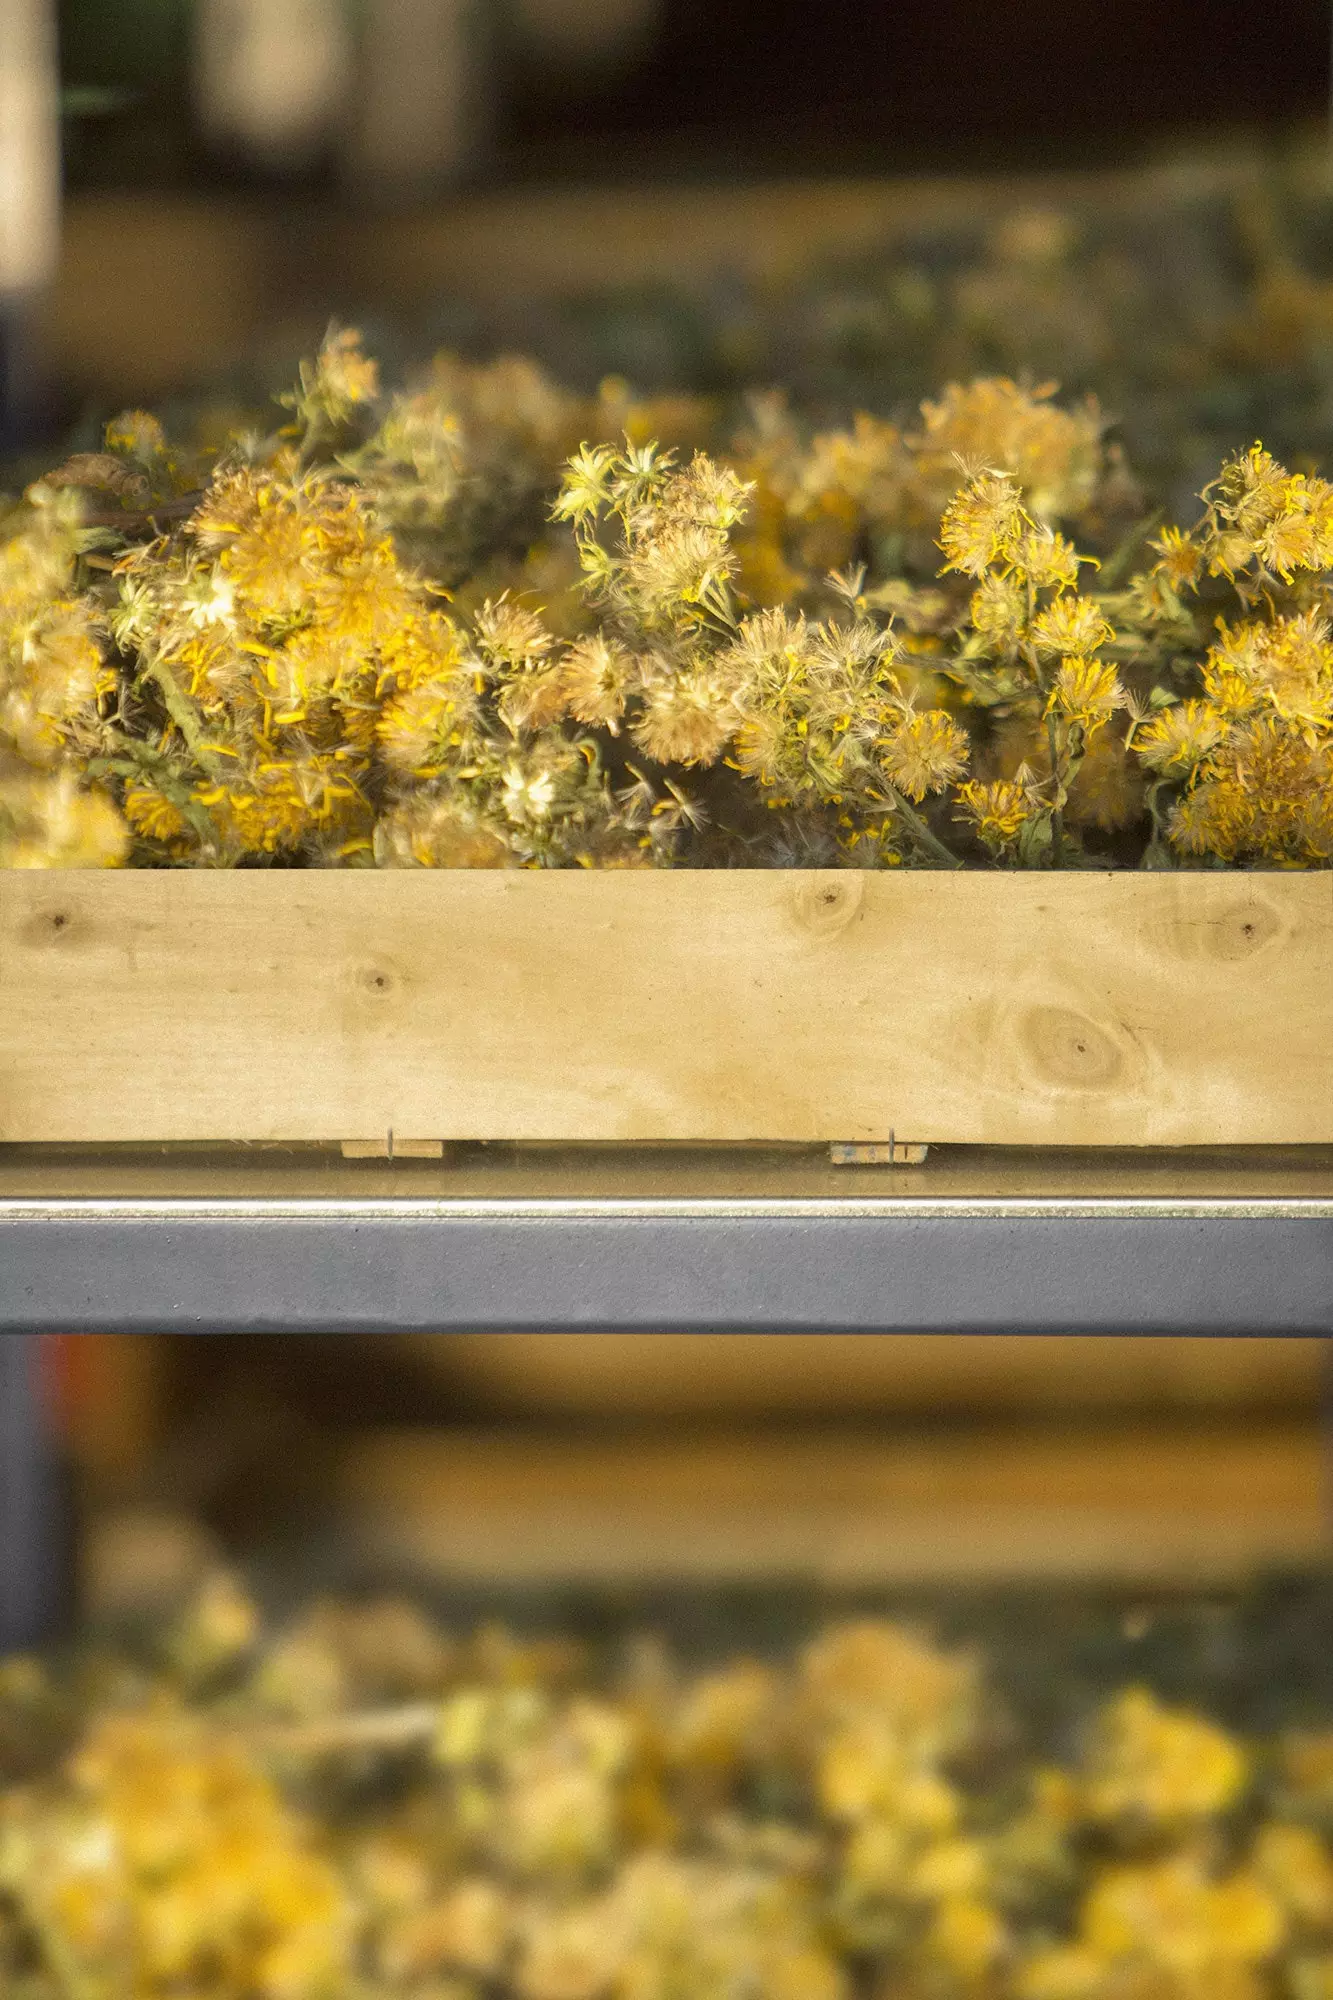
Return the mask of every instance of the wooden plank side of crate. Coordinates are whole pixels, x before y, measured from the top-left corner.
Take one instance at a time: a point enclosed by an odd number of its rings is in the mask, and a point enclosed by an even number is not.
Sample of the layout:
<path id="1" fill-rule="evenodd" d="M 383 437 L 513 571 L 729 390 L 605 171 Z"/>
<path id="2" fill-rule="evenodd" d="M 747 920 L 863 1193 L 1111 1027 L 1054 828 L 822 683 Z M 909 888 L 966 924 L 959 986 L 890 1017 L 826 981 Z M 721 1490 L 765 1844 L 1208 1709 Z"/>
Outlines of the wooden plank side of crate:
<path id="1" fill-rule="evenodd" d="M 589 1438 L 544 1428 L 363 1431 L 345 1451 L 335 1477 L 350 1540 L 365 1559 L 438 1580 L 636 1582 L 644 1577 L 806 1579 L 844 1587 L 1065 1577 L 1233 1582 L 1266 1567 L 1323 1562 L 1330 1551 L 1318 1417 L 1249 1412 L 1242 1420 L 1101 1422 L 1059 1432 L 1032 1420 L 912 1433 L 886 1425 L 875 1434 L 830 1424 L 801 1432 L 735 1427 L 705 1433 L 600 1431 Z"/>
<path id="2" fill-rule="evenodd" d="M 0 1139 L 12 1141 L 337 1140 L 387 1134 L 466 1139 L 806 1141 L 903 1138 L 995 1144 L 1333 1143 L 1333 874 L 1032 875 L 838 872 L 280 872 L 0 874 Z"/>

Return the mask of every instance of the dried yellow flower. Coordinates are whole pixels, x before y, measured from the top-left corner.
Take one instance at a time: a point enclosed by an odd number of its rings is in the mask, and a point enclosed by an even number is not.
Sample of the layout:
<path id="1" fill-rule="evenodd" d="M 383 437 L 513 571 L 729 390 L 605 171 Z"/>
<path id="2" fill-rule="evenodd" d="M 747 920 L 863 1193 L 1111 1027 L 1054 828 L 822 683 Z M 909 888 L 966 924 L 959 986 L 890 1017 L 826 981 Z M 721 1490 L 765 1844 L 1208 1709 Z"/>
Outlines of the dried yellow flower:
<path id="1" fill-rule="evenodd" d="M 715 763 L 734 734 L 740 721 L 727 686 L 705 671 L 687 671 L 651 690 L 632 731 L 635 742 L 650 756 L 662 763 L 676 762 L 687 765 Z"/>
<path id="2" fill-rule="evenodd" d="M 0 763 L 0 867 L 22 869 L 116 867 L 124 861 L 129 847 L 129 834 L 118 808 L 100 789 L 82 789 L 71 771 L 55 774 L 10 772 Z"/>
<path id="3" fill-rule="evenodd" d="M 1033 621 L 1032 638 L 1039 652 L 1050 655 L 1089 657 L 1116 638 L 1115 631 L 1100 605 L 1094 600 L 1075 594 L 1071 591 L 1055 598 Z"/>
<path id="4" fill-rule="evenodd" d="M 944 570 L 956 570 L 980 579 L 993 567 L 1007 573 L 1014 567 L 1026 520 L 1018 488 L 1007 475 L 983 473 L 960 489 L 946 507 L 940 527 L 939 544 L 946 557 Z"/>
<path id="5" fill-rule="evenodd" d="M 1164 709 L 1136 733 L 1134 741 L 1136 751 L 1144 764 L 1167 775 L 1189 775 L 1221 743 L 1226 732 L 1224 716 L 1211 704 L 1197 698 Z"/>
<path id="6" fill-rule="evenodd" d="M 1126 705 L 1125 693 L 1112 666 L 1089 659 L 1071 658 L 1063 661 L 1053 681 L 1047 705 L 1048 712 L 1058 714 L 1090 736 Z"/>
<path id="7" fill-rule="evenodd" d="M 1048 809 L 1028 776 L 1012 780 L 996 780 L 986 784 L 973 779 L 959 788 L 959 805 L 985 846 L 998 857 L 1012 850 L 1026 827 Z"/>
<path id="8" fill-rule="evenodd" d="M 1099 1718 L 1086 1765 L 1084 1800 L 1089 1817 L 1102 1822 L 1138 1818 L 1167 1825 L 1208 1818 L 1226 1811 L 1237 1802 L 1249 1780 L 1249 1763 L 1241 1746 L 1221 1730 L 1189 1712 L 1165 1708 L 1146 1690 L 1131 1688 L 1109 1705 Z"/>
<path id="9" fill-rule="evenodd" d="M 876 752 L 885 775 L 891 784 L 915 803 L 920 803 L 928 794 L 941 791 L 965 774 L 970 745 L 965 732 L 941 709 L 907 713 L 895 729 L 877 743 Z"/>

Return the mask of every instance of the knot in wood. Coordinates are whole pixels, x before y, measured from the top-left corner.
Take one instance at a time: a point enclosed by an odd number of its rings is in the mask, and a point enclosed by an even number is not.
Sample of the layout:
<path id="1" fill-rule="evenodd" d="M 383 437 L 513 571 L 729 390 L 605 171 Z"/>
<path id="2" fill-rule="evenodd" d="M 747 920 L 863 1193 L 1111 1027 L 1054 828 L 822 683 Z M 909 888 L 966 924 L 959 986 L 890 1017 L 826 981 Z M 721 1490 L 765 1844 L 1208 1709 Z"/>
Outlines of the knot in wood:
<path id="1" fill-rule="evenodd" d="M 1214 956 L 1225 961 L 1242 961 L 1261 951 L 1285 930 L 1282 920 L 1272 905 L 1257 897 L 1249 896 L 1226 909 L 1209 929 L 1209 947 Z"/>
<path id="2" fill-rule="evenodd" d="M 1106 1029 L 1074 1010 L 1057 1006 L 1040 1006 L 1030 1009 L 1023 1022 L 1023 1039 L 1030 1057 L 1043 1078 L 1066 1089 L 1096 1091 L 1110 1088 L 1120 1077 L 1125 1065 L 1124 1053 Z"/>
<path id="3" fill-rule="evenodd" d="M 67 909 L 59 906 L 53 909 L 46 909 L 35 912 L 24 925 L 20 934 L 22 943 L 26 946 L 39 949 L 66 943 L 75 932 L 73 919 Z"/>
<path id="4" fill-rule="evenodd" d="M 359 968 L 354 980 L 359 989 L 372 999 L 386 998 L 394 992 L 398 983 L 395 973 L 388 967 L 377 965 Z"/>
<path id="5" fill-rule="evenodd" d="M 801 881 L 797 886 L 794 898 L 795 915 L 800 927 L 816 936 L 831 936 L 844 929 L 854 920 L 861 908 L 865 892 L 864 879 L 860 871 L 837 875 L 821 874 Z"/>

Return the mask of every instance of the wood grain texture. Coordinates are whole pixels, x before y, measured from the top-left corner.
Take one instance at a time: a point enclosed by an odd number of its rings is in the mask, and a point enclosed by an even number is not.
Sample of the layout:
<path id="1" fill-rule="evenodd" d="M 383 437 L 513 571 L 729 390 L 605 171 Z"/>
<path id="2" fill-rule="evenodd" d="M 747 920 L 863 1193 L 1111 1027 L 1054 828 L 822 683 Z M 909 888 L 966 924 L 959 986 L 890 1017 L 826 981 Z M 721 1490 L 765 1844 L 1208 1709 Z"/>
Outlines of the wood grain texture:
<path id="1" fill-rule="evenodd" d="M 914 1141 L 1039 1145 L 1305 1144 L 1333 1141 L 1333 875 L 1039 875 L 813 872 L 97 873 L 0 875 L 0 1139 L 10 1141 L 343 1140 L 400 1132 L 443 1139 Z"/>

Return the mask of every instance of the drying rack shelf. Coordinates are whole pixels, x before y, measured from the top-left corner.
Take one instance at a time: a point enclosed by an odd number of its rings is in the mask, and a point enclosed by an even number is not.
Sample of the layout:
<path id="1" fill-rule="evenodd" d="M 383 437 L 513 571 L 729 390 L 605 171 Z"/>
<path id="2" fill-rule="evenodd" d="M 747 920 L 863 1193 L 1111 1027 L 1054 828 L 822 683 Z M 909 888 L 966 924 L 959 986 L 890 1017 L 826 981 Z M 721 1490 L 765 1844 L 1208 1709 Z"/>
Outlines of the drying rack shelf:
<path id="1" fill-rule="evenodd" d="M 12 1332 L 635 1330 L 1252 1334 L 1333 1333 L 1333 1149 L 1117 1154 L 940 1149 L 921 1167 L 835 1167 L 817 1149 L 639 1149 L 470 1146 L 435 1161 L 346 1161 L 330 1148 L 86 1152 L 56 1148 L 0 1148 L 0 1330 Z"/>
<path id="2" fill-rule="evenodd" d="M 1333 1149 L 1127 1154 L 938 1150 L 920 1167 L 835 1167 L 818 1151 L 467 1147 L 438 1160 L 348 1161 L 331 1149 L 0 1149 L 0 1496 L 0 1650 L 43 1631 L 60 1562 L 52 1459 L 38 1377 L 39 1336 L 48 1333 L 586 1331 L 1057 1333 L 1326 1336 L 1333 1333 Z"/>

